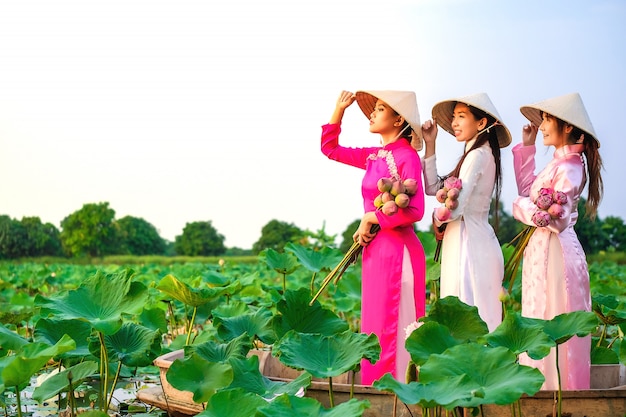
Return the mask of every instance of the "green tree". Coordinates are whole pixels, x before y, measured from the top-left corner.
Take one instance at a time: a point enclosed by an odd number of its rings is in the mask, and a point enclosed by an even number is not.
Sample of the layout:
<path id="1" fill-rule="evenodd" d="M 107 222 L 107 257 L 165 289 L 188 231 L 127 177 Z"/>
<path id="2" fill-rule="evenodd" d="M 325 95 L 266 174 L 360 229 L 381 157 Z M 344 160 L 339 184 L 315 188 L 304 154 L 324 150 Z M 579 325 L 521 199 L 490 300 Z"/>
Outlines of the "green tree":
<path id="1" fill-rule="evenodd" d="M 277 251 L 282 251 L 286 243 L 293 242 L 297 242 L 303 238 L 306 237 L 304 232 L 292 223 L 288 223 L 275 220 L 270 220 L 262 229 L 262 234 L 258 241 L 253 244 L 252 251 L 254 254 L 258 254 L 263 250 L 269 248 L 273 249 Z"/>
<path id="2" fill-rule="evenodd" d="M 32 257 L 41 256 L 61 256 L 63 253 L 60 237 L 60 232 L 55 226 L 50 223 L 42 223 L 39 217 L 23 217 L 21 223 L 26 234 L 27 244 L 27 253 L 22 255 Z"/>
<path id="3" fill-rule="evenodd" d="M 586 200 L 582 197 L 581 197 L 578 204 L 578 220 L 574 227 L 580 242 L 586 254 L 593 254 L 605 249 L 610 246 L 609 238 L 608 237 L 603 229 L 603 223 L 598 216 L 593 222 L 586 214 Z"/>
<path id="4" fill-rule="evenodd" d="M 182 235 L 176 236 L 174 246 L 176 254 L 188 256 L 215 256 L 224 254 L 226 251 L 224 244 L 225 239 L 223 235 L 219 234 L 210 221 L 200 221 L 185 224 Z"/>
<path id="5" fill-rule="evenodd" d="M 354 241 L 353 236 L 357 229 L 360 224 L 360 219 L 356 219 L 350 224 L 342 234 L 342 241 L 339 247 L 339 250 L 344 253 L 348 251 L 352 245 Z"/>
<path id="6" fill-rule="evenodd" d="M 130 216 L 125 216 L 117 221 L 120 233 L 120 241 L 123 251 L 132 255 L 164 255 L 166 248 L 166 244 L 163 238 L 162 239 L 157 230 L 152 224 L 141 218 Z"/>
<path id="7" fill-rule="evenodd" d="M 496 226 L 495 222 L 494 211 L 495 199 L 492 199 L 491 209 L 489 215 L 489 222 L 493 227 L 500 244 L 501 245 L 509 243 L 518 233 L 522 231 L 525 225 L 514 218 L 514 217 L 504 210 L 504 206 L 500 200 L 498 211 L 498 223 Z"/>
<path id="8" fill-rule="evenodd" d="M 604 249 L 611 251 L 622 252 L 626 252 L 626 226 L 621 218 L 613 216 L 608 216 L 603 220 L 601 227 L 607 240 L 608 246 Z"/>
<path id="9" fill-rule="evenodd" d="M 6 215 L 2 215 L 0 218 L 0 259 L 14 259 L 27 255 L 24 254 L 28 251 L 27 242 L 27 233 L 22 224 L 18 221 Z"/>
<path id="10" fill-rule="evenodd" d="M 61 221 L 61 226 L 62 230 L 60 235 L 63 248 L 67 254 L 74 257 L 83 256 L 101 256 L 121 253 L 119 246 L 119 232 L 114 221 L 115 211 L 109 207 L 109 202 L 103 202 L 98 204 L 92 203 L 84 204 L 82 208 L 71 214 Z"/>

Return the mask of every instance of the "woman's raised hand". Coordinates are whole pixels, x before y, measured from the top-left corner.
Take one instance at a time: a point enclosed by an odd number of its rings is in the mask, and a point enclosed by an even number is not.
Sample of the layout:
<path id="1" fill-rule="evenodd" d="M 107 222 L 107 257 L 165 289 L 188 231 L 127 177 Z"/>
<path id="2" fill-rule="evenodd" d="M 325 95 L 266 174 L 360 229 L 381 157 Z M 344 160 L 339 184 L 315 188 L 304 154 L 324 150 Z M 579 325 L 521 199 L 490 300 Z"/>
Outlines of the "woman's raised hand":
<path id="1" fill-rule="evenodd" d="M 342 91 L 337 101 L 337 107 L 343 109 L 345 109 L 351 105 L 356 99 L 356 95 L 349 91 Z"/>
<path id="2" fill-rule="evenodd" d="M 537 133 L 539 128 L 532 123 L 523 126 L 522 131 L 522 142 L 524 146 L 530 146 L 535 144 Z"/>
<path id="3" fill-rule="evenodd" d="M 428 120 L 422 124 L 422 132 L 424 140 L 427 144 L 435 142 L 437 137 L 438 129 L 437 124 L 432 120 Z"/>

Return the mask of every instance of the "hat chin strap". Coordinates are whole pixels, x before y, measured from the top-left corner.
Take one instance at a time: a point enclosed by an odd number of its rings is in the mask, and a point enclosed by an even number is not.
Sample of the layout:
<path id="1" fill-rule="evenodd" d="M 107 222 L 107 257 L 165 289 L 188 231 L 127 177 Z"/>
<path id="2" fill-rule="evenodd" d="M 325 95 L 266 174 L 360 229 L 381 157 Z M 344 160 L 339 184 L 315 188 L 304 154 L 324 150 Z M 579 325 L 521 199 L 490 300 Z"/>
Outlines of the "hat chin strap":
<path id="1" fill-rule="evenodd" d="M 477 133 L 474 138 L 476 138 L 480 135 L 486 131 L 489 132 L 489 131 L 492 127 L 500 125 L 501 124 L 497 121 L 494 122 L 494 123 L 482 130 L 478 132 Z"/>
<path id="2" fill-rule="evenodd" d="M 408 123 L 407 126 L 404 127 L 396 136 L 393 141 L 395 141 L 399 138 L 400 138 L 403 132 L 408 128 L 410 128 L 410 126 Z"/>

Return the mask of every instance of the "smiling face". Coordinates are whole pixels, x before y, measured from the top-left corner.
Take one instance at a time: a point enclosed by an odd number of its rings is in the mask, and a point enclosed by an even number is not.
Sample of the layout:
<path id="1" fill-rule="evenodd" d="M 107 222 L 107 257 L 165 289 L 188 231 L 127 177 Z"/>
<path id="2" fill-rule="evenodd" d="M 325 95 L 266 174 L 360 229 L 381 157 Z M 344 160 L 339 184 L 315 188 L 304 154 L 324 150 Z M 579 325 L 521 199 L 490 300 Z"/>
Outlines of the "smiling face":
<path id="1" fill-rule="evenodd" d="M 469 107 L 463 103 L 457 103 L 454 108 L 451 125 L 454 135 L 459 142 L 466 142 L 476 137 L 477 133 L 485 127 L 487 123 L 487 119 L 485 118 L 477 119 L 471 112 Z"/>
<path id="2" fill-rule="evenodd" d="M 570 125 L 559 126 L 558 119 L 546 113 L 542 113 L 542 122 L 539 127 L 539 129 L 543 135 L 543 142 L 545 146 L 553 146 L 558 149 L 564 146 L 567 142 L 568 133 L 572 130 Z"/>
<path id="3" fill-rule="evenodd" d="M 369 130 L 373 133 L 378 133 L 384 136 L 382 137 L 397 135 L 403 122 L 403 118 L 400 116 L 390 107 L 386 103 L 379 99 L 376 103 L 372 112 L 370 115 L 370 125 Z"/>

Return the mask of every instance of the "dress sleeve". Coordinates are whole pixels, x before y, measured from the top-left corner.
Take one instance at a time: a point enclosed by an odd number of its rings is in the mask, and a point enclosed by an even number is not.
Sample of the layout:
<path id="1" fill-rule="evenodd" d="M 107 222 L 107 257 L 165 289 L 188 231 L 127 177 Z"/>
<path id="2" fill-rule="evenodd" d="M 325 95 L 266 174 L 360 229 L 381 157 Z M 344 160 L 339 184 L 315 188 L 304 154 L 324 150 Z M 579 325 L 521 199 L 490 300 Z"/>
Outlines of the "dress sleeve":
<path id="1" fill-rule="evenodd" d="M 423 218 L 425 207 L 421 160 L 418 154 L 410 148 L 403 157 L 395 159 L 398 166 L 398 174 L 403 180 L 411 178 L 416 180 L 417 184 L 417 189 L 415 195 L 411 196 L 409 204 L 406 208 L 399 208 L 396 214 L 390 216 L 386 215 L 379 210 L 375 212 L 381 228 L 393 228 L 403 226 L 411 225 L 419 221 Z"/>
<path id="2" fill-rule="evenodd" d="M 447 223 L 455 220 L 463 216 L 466 207 L 469 199 L 477 185 L 483 177 L 484 170 L 483 167 L 492 162 L 492 158 L 491 153 L 485 151 L 486 148 L 479 148 L 472 151 L 465 157 L 459 174 L 459 178 L 462 182 L 462 188 L 459 194 L 457 208 L 451 211 L 451 215 L 449 219 L 442 223 L 435 215 L 435 223 L 438 227 L 443 223 Z"/>
<path id="3" fill-rule="evenodd" d="M 529 196 L 530 188 L 536 177 L 534 173 L 535 169 L 535 155 L 536 149 L 535 145 L 525 146 L 518 144 L 512 150 L 514 161 L 514 169 L 519 196 Z"/>
<path id="4" fill-rule="evenodd" d="M 436 195 L 437 191 L 441 188 L 443 184 L 439 177 L 437 172 L 436 161 L 436 155 L 432 154 L 430 157 L 423 159 L 424 165 L 423 171 L 424 179 L 424 188 L 425 194 L 431 196 Z"/>
<path id="5" fill-rule="evenodd" d="M 562 217 L 558 219 L 551 219 L 549 225 L 545 227 L 552 232 L 559 233 L 566 229 L 571 224 L 571 215 L 578 203 L 581 190 L 585 180 L 584 167 L 581 162 L 578 162 L 580 157 L 576 155 L 563 161 L 556 165 L 555 169 L 551 176 L 553 181 L 549 184 L 544 185 L 557 191 L 561 191 L 567 195 L 567 201 L 562 207 L 564 212 Z M 527 225 L 535 226 L 532 220 L 533 214 L 538 210 L 537 207 L 530 197 L 520 197 L 515 198 L 513 205 L 513 217 Z"/>
<path id="6" fill-rule="evenodd" d="M 321 145 L 321 152 L 330 159 L 365 170 L 367 158 L 372 152 L 372 148 L 353 148 L 343 147 L 339 145 L 339 135 L 341 132 L 341 128 L 340 124 L 327 124 L 322 126 Z"/>

